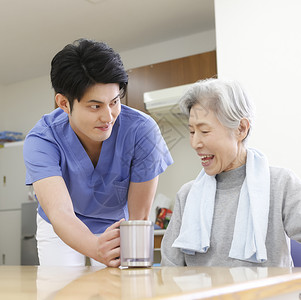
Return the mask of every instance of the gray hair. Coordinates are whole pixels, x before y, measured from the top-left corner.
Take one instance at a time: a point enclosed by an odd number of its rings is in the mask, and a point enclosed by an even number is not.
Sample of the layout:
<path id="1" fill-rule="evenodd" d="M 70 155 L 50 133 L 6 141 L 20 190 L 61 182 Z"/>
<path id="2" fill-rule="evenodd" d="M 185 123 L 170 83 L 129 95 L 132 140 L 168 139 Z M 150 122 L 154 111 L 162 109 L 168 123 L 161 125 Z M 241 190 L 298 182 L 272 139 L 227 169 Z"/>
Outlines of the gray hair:
<path id="1" fill-rule="evenodd" d="M 243 142 L 245 145 L 252 129 L 254 121 L 254 108 L 253 104 L 247 96 L 241 85 L 236 81 L 217 79 L 210 79 L 200 80 L 192 85 L 179 101 L 180 108 L 183 113 L 189 116 L 191 108 L 198 103 L 207 110 L 214 112 L 217 118 L 222 125 L 231 130 L 237 129 L 239 127 L 241 119 L 246 118 L 250 124 L 250 128 L 247 136 Z"/>

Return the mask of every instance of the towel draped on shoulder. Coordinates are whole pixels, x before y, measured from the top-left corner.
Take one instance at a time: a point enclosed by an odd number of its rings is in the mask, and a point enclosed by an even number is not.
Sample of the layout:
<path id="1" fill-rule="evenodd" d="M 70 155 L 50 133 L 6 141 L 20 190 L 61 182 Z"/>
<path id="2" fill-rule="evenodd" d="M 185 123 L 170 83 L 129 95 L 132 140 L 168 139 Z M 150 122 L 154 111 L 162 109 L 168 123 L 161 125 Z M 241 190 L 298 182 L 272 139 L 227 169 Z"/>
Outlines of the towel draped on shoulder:
<path id="1" fill-rule="evenodd" d="M 229 257 L 232 258 L 257 263 L 264 263 L 267 259 L 267 255 L 265 243 L 267 231 L 270 200 L 270 174 L 268 162 L 264 154 L 252 148 L 247 148 L 246 172 L 246 176 L 241 189 L 236 216 L 233 237 Z M 210 246 L 210 237 L 214 210 L 216 189 L 216 181 L 215 176 L 209 176 L 202 170 L 193 184 L 187 198 L 182 219 L 182 223 L 179 235 L 171 247 L 179 248 L 186 254 L 193 255 L 197 252 L 202 253 L 206 253 Z"/>

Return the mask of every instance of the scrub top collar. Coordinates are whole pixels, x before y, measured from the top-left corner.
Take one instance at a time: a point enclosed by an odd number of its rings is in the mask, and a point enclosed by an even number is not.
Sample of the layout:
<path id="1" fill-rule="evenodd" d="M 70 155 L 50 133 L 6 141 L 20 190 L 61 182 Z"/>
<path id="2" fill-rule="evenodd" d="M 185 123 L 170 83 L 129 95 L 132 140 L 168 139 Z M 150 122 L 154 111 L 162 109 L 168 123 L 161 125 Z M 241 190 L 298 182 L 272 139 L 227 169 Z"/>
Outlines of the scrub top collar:
<path id="1" fill-rule="evenodd" d="M 106 159 L 105 159 L 112 150 L 114 139 L 113 137 L 116 135 L 117 130 L 116 130 L 119 125 L 120 121 L 118 116 L 112 129 L 112 132 L 109 138 L 102 142 L 102 147 L 100 155 L 96 166 L 95 168 L 91 160 L 78 137 L 72 128 L 69 121 L 63 132 L 65 141 L 69 151 L 69 155 L 71 155 L 75 158 L 74 161 L 78 163 L 78 167 L 89 176 L 94 173 L 98 173 L 103 169 L 103 165 L 106 163 Z"/>

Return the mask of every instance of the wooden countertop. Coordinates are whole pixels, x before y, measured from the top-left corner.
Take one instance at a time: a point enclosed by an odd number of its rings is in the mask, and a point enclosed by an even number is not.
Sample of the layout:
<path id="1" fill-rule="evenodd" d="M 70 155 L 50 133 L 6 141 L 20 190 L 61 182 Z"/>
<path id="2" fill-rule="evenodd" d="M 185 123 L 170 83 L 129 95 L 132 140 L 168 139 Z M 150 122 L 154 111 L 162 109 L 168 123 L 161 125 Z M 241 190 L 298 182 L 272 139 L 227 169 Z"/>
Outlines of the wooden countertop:
<path id="1" fill-rule="evenodd" d="M 45 299 L 70 299 L 74 300 L 81 299 L 97 299 L 110 300 L 121 299 L 125 300 L 148 299 L 259 299 L 292 292 L 301 292 L 301 268 L 249 268 L 243 267 L 239 268 L 199 267 L 163 267 L 120 269 L 108 268 L 102 269 L 95 267 L 48 267 L 26 266 L 0 266 L 0 299 L 36 299 L 40 300 Z"/>

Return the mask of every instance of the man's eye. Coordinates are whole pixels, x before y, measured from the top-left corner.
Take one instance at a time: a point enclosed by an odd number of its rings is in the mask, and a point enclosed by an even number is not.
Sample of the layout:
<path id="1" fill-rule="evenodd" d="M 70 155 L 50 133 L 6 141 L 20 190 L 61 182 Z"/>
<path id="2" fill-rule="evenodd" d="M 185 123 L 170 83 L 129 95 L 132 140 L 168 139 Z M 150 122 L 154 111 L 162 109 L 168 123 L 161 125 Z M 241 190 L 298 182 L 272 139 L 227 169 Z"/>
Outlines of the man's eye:
<path id="1" fill-rule="evenodd" d="M 120 98 L 118 98 L 111 102 L 111 103 L 113 106 L 117 104 L 118 104 L 118 103 L 120 100 Z"/>
<path id="2" fill-rule="evenodd" d="M 99 105 L 94 105 L 90 106 L 92 109 L 98 109 L 99 107 Z"/>
<path id="3" fill-rule="evenodd" d="M 190 131 L 190 135 L 193 135 L 195 132 L 194 131 Z"/>

